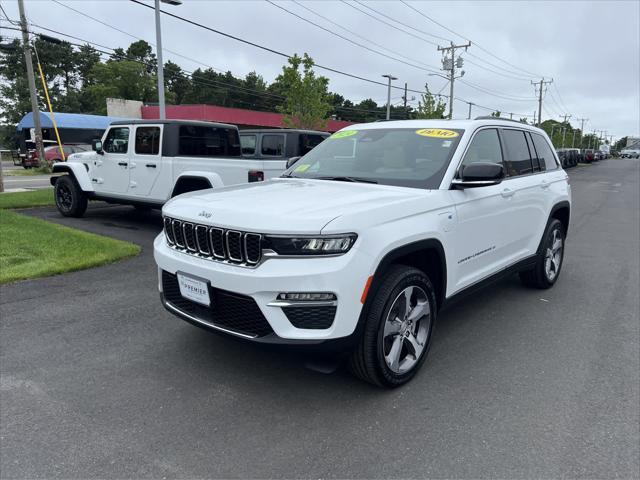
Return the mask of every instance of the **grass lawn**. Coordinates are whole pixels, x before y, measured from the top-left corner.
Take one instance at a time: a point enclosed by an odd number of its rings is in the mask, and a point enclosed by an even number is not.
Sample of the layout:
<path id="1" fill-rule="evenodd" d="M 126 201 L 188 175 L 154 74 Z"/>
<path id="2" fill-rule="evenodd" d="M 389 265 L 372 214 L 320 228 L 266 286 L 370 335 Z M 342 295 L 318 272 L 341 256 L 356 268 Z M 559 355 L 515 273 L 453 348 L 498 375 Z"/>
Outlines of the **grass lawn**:
<path id="1" fill-rule="evenodd" d="M 3 175 L 7 177 L 12 176 L 27 176 L 46 175 L 51 175 L 51 170 L 47 168 L 35 168 L 27 169 L 21 168 L 19 169 L 3 170 Z"/>
<path id="2" fill-rule="evenodd" d="M 44 189 L 22 192 L 0 193 L 0 209 L 6 209 L 23 208 L 43 206 L 55 205 L 53 193 L 53 188 Z"/>
<path id="3" fill-rule="evenodd" d="M 134 244 L 89 233 L 0 209 L 0 284 L 27 279 L 53 275 L 103 265 L 124 258 L 136 255 L 140 252 L 140 247 Z"/>

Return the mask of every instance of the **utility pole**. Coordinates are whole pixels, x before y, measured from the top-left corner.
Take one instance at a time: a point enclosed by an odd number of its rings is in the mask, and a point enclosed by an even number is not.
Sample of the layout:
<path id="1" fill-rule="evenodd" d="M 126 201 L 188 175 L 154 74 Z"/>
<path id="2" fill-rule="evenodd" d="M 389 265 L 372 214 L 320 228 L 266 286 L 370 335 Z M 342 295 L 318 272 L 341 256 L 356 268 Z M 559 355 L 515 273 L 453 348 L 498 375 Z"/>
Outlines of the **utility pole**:
<path id="1" fill-rule="evenodd" d="M 407 101 L 407 82 L 405 82 L 404 89 L 403 103 L 403 107 L 405 111 L 405 118 L 409 119 L 408 118 Z"/>
<path id="2" fill-rule="evenodd" d="M 32 111 L 34 123 L 36 149 L 39 155 L 40 162 L 44 162 L 45 158 L 42 137 L 42 132 L 39 107 L 36 91 L 29 36 L 23 0 L 18 0 L 19 11 L 23 43 L 22 41 L 25 59 Z"/>
<path id="3" fill-rule="evenodd" d="M 584 135 L 584 123 L 590 119 L 587 118 L 577 118 L 576 120 L 580 121 L 581 123 L 580 131 L 581 133 L 581 137 L 580 135 L 581 141 L 580 143 L 582 148 L 583 145 L 582 144 L 582 139 Z"/>
<path id="4" fill-rule="evenodd" d="M 158 97 L 159 105 L 159 118 L 162 120 L 166 118 L 165 96 L 164 85 L 164 74 L 163 53 L 161 33 L 160 4 L 161 2 L 167 4 L 175 6 L 181 5 L 182 0 L 155 0 L 155 16 L 156 38 L 156 51 L 158 67 L 157 72 Z"/>
<path id="5" fill-rule="evenodd" d="M 388 86 L 387 99 L 386 120 L 390 120 L 391 94 L 391 81 L 393 80 L 397 80 L 397 77 L 392 76 L 391 74 L 386 74 L 381 76 L 388 79 Z"/>
<path id="6" fill-rule="evenodd" d="M 572 148 L 575 148 L 575 138 L 577 130 L 574 129 L 573 131 L 572 144 Z"/>
<path id="7" fill-rule="evenodd" d="M 454 91 L 454 80 L 463 76 L 465 72 L 464 69 L 459 77 L 455 77 L 455 71 L 456 67 L 461 68 L 463 64 L 463 60 L 460 56 L 456 61 L 455 54 L 455 50 L 464 47 L 465 51 L 471 46 L 471 42 L 461 45 L 456 45 L 452 42 L 450 42 L 450 46 L 446 47 L 437 47 L 437 51 L 442 51 L 444 56 L 443 61 L 443 70 L 447 71 L 448 73 L 450 85 L 449 106 L 449 119 L 452 119 L 453 113 Z M 451 52 L 451 57 L 447 58 L 447 52 Z"/>
<path id="8" fill-rule="evenodd" d="M 564 148 L 565 144 L 565 142 L 566 130 L 567 130 L 565 126 L 563 126 L 562 129 L 562 139 L 561 148 Z"/>
<path id="9" fill-rule="evenodd" d="M 553 81 L 553 79 L 545 81 L 543 77 L 539 82 L 535 82 L 531 81 L 531 84 L 535 86 L 539 85 L 538 111 L 538 121 L 537 126 L 540 127 L 542 122 L 541 121 L 542 110 L 543 90 L 545 84 L 551 84 Z"/>
<path id="10" fill-rule="evenodd" d="M 474 103 L 470 102 L 464 102 L 467 103 L 469 107 L 468 110 L 468 119 L 471 119 L 471 114 L 472 106 L 475 105 Z"/>

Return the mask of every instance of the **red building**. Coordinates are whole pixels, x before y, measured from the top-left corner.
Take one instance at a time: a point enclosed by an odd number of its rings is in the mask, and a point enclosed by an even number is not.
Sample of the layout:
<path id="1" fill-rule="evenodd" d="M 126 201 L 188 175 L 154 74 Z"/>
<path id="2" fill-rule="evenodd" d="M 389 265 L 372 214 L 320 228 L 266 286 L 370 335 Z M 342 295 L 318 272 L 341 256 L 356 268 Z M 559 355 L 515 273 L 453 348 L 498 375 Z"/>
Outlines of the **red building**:
<path id="1" fill-rule="evenodd" d="M 237 125 L 239 129 L 254 128 L 284 128 L 283 118 L 283 114 L 224 107 L 202 104 L 194 105 L 166 105 L 166 118 L 171 119 L 196 120 L 219 122 Z M 159 118 L 159 106 L 142 106 L 142 119 L 155 119 Z M 352 122 L 333 120 L 329 120 L 327 126 L 326 130 L 332 133 L 352 124 Z"/>

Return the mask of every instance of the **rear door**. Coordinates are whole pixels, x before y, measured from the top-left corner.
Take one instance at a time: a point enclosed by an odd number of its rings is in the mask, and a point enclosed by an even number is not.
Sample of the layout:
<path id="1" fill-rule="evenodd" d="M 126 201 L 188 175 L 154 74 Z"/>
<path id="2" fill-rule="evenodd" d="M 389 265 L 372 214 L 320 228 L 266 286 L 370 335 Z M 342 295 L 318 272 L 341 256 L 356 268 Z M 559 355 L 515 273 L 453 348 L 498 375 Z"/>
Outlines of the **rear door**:
<path id="1" fill-rule="evenodd" d="M 524 258 L 534 253 L 540 240 L 539 231 L 539 224 L 545 221 L 545 217 L 548 211 L 544 201 L 540 201 L 545 196 L 545 177 L 542 165 L 538 159 L 531 141 L 530 134 L 520 129 L 503 128 L 501 132 L 504 148 L 507 177 L 503 182 L 503 195 L 508 195 L 509 207 L 509 221 L 504 224 L 504 232 L 509 241 L 504 253 L 511 263 Z"/>
<path id="2" fill-rule="evenodd" d="M 161 155 L 162 135 L 162 129 L 161 125 L 148 125 L 138 125 L 135 127 L 133 151 L 130 167 L 130 184 L 129 193 L 135 196 L 148 197 L 163 168 L 163 164 Z"/>
<path id="3" fill-rule="evenodd" d="M 286 168 L 287 159 L 286 154 L 287 143 L 288 137 L 293 138 L 293 136 L 282 133 L 263 133 L 260 138 L 260 148 L 259 152 L 262 160 L 262 168 L 265 180 L 280 176 Z"/>
<path id="4" fill-rule="evenodd" d="M 129 185 L 130 142 L 131 130 L 130 126 L 112 126 L 106 133 L 103 143 L 103 155 L 96 155 L 95 164 L 95 175 L 92 174 L 92 181 L 96 192 L 114 193 L 123 194 L 127 192 Z"/>

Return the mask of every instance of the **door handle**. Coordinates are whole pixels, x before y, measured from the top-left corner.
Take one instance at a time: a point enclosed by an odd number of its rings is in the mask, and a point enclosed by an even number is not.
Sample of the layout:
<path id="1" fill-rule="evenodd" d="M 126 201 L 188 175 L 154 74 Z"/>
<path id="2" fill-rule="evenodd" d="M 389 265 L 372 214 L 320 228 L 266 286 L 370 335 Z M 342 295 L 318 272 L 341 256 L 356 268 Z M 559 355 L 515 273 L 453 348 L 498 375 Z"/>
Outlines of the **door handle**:
<path id="1" fill-rule="evenodd" d="M 149 168 L 156 168 L 156 164 L 152 163 L 148 163 L 147 165 L 146 163 L 146 167 Z"/>
<path id="2" fill-rule="evenodd" d="M 96 166 L 100 166 L 104 163 L 100 160 L 97 160 L 95 163 Z"/>
<path id="3" fill-rule="evenodd" d="M 542 189 L 548 189 L 550 187 L 549 182 L 548 184 L 546 180 L 542 180 L 541 184 L 540 185 Z"/>
<path id="4" fill-rule="evenodd" d="M 514 195 L 515 193 L 515 191 L 508 188 L 505 188 L 501 193 L 502 197 L 507 198 L 508 198 Z"/>
<path id="5" fill-rule="evenodd" d="M 120 166 L 125 166 L 125 167 L 129 164 L 126 162 L 118 162 L 119 167 Z"/>

